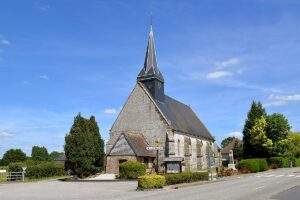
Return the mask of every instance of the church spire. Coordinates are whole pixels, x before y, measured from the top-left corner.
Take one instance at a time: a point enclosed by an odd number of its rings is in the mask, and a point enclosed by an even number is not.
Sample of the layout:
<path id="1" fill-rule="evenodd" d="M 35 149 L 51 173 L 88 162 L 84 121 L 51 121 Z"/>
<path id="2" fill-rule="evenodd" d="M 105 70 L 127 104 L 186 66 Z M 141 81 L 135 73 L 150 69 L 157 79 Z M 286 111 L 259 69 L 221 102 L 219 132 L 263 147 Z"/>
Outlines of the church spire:
<path id="1" fill-rule="evenodd" d="M 148 36 L 148 40 L 145 58 L 144 63 L 144 65 L 138 76 L 138 80 L 153 78 L 155 78 L 161 81 L 162 82 L 164 82 L 163 76 L 162 75 L 158 68 L 157 63 L 155 47 L 154 37 L 152 25 L 152 21 L 151 19 L 150 31 Z"/>
<path id="2" fill-rule="evenodd" d="M 154 99 L 160 101 L 160 102 L 164 102 L 165 95 L 164 94 L 164 79 L 161 73 L 158 68 L 155 49 L 154 36 L 152 26 L 152 18 L 151 20 L 150 31 L 148 36 L 148 40 L 145 58 L 144 63 L 144 65 L 139 74 L 137 78 L 137 81 L 144 84 L 147 88 L 151 94 Z"/>

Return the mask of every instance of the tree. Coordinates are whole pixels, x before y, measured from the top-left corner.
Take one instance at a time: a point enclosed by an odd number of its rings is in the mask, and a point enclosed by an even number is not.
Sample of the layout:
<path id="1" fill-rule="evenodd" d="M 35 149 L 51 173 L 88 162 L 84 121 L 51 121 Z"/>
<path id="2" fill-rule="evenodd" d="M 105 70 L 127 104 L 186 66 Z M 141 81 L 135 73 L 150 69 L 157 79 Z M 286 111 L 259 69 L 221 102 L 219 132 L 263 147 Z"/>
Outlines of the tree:
<path id="1" fill-rule="evenodd" d="M 69 133 L 65 138 L 65 144 L 64 148 L 66 157 L 65 169 L 73 171 L 72 172 L 80 177 L 84 177 L 94 173 L 98 171 L 103 167 L 104 151 L 104 143 L 100 135 L 98 126 L 94 116 L 91 116 L 90 119 L 83 118 L 79 113 L 75 118 L 72 126 Z"/>
<path id="2" fill-rule="evenodd" d="M 6 152 L 3 156 L 2 160 L 2 164 L 4 165 L 7 165 L 14 162 L 21 162 L 26 160 L 26 154 L 20 149 L 11 149 L 7 151 Z"/>
<path id="3" fill-rule="evenodd" d="M 222 149 L 223 148 L 228 145 L 231 141 L 235 139 L 235 137 L 231 136 L 229 137 L 228 137 L 222 140 L 221 145 Z"/>
<path id="4" fill-rule="evenodd" d="M 32 149 L 32 151 L 31 156 L 33 160 L 38 161 L 48 161 L 50 159 L 49 154 L 46 148 L 46 147 L 33 146 Z"/>
<path id="5" fill-rule="evenodd" d="M 54 151 L 49 154 L 51 155 L 49 155 L 51 160 L 54 160 L 59 158 L 65 154 L 62 152 Z"/>
<path id="6" fill-rule="evenodd" d="M 287 119 L 283 114 L 277 113 L 273 113 L 275 114 L 269 115 L 267 117 L 267 127 L 266 131 L 268 138 L 270 138 L 275 143 L 281 140 L 286 139 L 288 135 L 291 128 Z"/>
<path id="7" fill-rule="evenodd" d="M 273 144 L 272 140 L 267 137 L 266 135 L 266 131 L 267 123 L 264 115 L 256 120 L 252 128 L 249 130 L 250 134 L 250 143 L 252 147 L 255 147 L 252 150 L 252 156 L 255 157 L 266 157 L 270 154 L 272 150 Z"/>
<path id="8" fill-rule="evenodd" d="M 257 119 L 267 116 L 265 110 L 260 102 L 253 101 L 250 109 L 247 115 L 247 119 L 246 119 L 243 131 L 243 156 L 247 158 L 252 157 L 253 157 L 252 153 L 255 148 L 250 142 L 250 131 L 254 125 Z"/>

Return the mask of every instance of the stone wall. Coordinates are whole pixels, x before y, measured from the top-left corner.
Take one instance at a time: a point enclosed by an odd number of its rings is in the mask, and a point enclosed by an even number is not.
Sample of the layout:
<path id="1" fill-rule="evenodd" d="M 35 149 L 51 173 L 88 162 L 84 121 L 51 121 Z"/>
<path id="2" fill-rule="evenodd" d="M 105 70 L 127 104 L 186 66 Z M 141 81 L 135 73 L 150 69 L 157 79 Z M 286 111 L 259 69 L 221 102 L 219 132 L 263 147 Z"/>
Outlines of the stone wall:
<path id="1" fill-rule="evenodd" d="M 178 132 L 177 131 L 174 135 L 174 143 L 175 141 L 174 148 L 175 156 L 178 157 L 184 157 L 184 164 L 182 168 L 183 171 L 194 171 L 202 169 L 206 169 L 208 167 L 206 155 L 206 148 L 208 143 L 209 145 L 209 141 L 202 139 L 190 136 L 188 136 Z M 190 140 L 190 146 L 187 147 L 184 142 L 187 141 Z M 199 144 L 200 142 L 202 145 L 199 150 Z M 198 145 L 197 147 L 197 143 L 198 141 Z M 199 152 L 201 149 L 200 153 Z"/>
<path id="2" fill-rule="evenodd" d="M 127 132 L 134 133 L 140 133 L 144 135 L 146 139 L 150 146 L 154 146 L 157 140 L 163 146 L 165 146 L 166 142 L 167 128 L 167 124 L 165 120 L 159 112 L 154 104 L 142 86 L 136 83 L 136 85 L 116 120 L 112 127 L 110 131 L 110 138 L 107 144 L 107 153 L 121 133 Z M 162 162 L 165 156 L 167 150 L 159 152 L 159 163 L 163 163 Z"/>
<path id="3" fill-rule="evenodd" d="M 119 174 L 119 160 L 127 160 L 127 161 L 131 160 L 136 161 L 137 159 L 137 157 L 133 156 L 107 156 L 106 161 L 106 173 L 111 174 Z"/>

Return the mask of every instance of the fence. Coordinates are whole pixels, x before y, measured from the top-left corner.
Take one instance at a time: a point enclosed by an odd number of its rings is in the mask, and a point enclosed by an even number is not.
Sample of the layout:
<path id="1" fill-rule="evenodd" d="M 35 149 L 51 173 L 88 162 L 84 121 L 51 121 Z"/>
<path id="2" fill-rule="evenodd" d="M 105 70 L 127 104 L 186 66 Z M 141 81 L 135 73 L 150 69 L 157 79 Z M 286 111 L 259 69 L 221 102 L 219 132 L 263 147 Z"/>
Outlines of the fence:
<path id="1" fill-rule="evenodd" d="M 21 172 L 7 172 L 3 170 L 3 171 L 0 172 L 0 181 L 21 181 L 19 180 L 25 181 L 25 171 Z"/>

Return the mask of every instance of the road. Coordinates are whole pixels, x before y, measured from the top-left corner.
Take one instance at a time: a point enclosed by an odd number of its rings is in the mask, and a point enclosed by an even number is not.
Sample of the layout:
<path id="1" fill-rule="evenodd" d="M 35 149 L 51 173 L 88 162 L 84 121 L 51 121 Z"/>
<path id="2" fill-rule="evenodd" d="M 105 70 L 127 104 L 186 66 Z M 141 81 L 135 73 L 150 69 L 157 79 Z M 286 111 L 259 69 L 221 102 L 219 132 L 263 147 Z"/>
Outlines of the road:
<path id="1" fill-rule="evenodd" d="M 281 169 L 255 174 L 243 175 L 239 177 L 230 178 L 226 180 L 199 185 L 184 187 L 177 189 L 168 188 L 154 191 L 135 191 L 137 184 L 136 182 L 71 182 L 49 181 L 30 183 L 20 183 L 0 184 L 0 200 L 7 200 L 81 200 L 115 200 L 119 199 L 126 200 L 143 199 L 168 200 L 191 199 L 229 200 L 265 200 L 269 199 L 286 200 L 300 200 L 300 168 L 293 168 L 291 169 Z"/>

